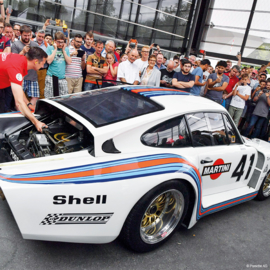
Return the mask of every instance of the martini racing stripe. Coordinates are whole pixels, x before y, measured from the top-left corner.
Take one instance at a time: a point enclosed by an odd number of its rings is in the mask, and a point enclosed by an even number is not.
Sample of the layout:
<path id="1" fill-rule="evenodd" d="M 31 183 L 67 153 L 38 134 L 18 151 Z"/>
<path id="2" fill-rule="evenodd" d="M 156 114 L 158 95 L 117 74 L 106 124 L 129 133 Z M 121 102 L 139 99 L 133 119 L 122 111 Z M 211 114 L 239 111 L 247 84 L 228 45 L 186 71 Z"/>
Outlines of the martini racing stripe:
<path id="1" fill-rule="evenodd" d="M 165 88 L 161 88 L 149 87 L 141 86 L 143 87 L 138 89 L 138 86 L 135 90 L 133 87 L 123 87 L 122 89 L 145 96 L 146 97 L 160 96 L 167 95 L 193 95 L 189 93 L 182 90 L 171 89 Z"/>
<path id="2" fill-rule="evenodd" d="M 31 184 L 57 184 L 72 183 L 79 184 L 101 182 L 117 181 L 162 174 L 181 172 L 190 176 L 194 179 L 198 189 L 198 199 L 196 219 L 200 219 L 204 215 L 212 213 L 239 203 L 253 199 L 258 194 L 255 192 L 230 200 L 211 206 L 207 208 L 203 208 L 201 201 L 202 191 L 202 180 L 198 169 L 191 163 L 183 157 L 179 155 L 169 154 L 158 154 L 156 155 L 151 155 L 106 162 L 99 163 L 91 165 L 80 166 L 76 167 L 37 173 L 23 174 L 14 176 L 8 175 L 0 175 L 1 179 L 9 182 Z"/>

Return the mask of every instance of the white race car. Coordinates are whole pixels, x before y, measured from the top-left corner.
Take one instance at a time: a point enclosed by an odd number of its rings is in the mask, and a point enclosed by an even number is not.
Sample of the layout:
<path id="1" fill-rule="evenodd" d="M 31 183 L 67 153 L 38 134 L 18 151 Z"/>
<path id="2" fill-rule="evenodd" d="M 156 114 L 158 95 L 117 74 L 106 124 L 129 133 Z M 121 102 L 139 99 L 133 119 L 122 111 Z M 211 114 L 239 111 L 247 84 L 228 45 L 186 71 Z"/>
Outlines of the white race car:
<path id="1" fill-rule="evenodd" d="M 138 86 L 116 86 L 114 87 L 53 98 L 39 101 L 35 113 L 39 119 L 49 126 L 42 133 L 38 133 L 32 124 L 19 113 L 1 114 L 0 119 L 1 142 L 0 165 L 0 187 L 9 205 L 24 238 L 41 240 L 88 243 L 108 243 L 120 236 L 128 247 L 139 252 L 150 251 L 165 242 L 181 224 L 191 228 L 203 216 L 255 198 L 263 200 L 270 196 L 270 146 L 266 142 L 259 140 L 248 140 L 240 135 L 227 111 L 217 103 L 204 98 L 194 96 L 180 90 Z"/>

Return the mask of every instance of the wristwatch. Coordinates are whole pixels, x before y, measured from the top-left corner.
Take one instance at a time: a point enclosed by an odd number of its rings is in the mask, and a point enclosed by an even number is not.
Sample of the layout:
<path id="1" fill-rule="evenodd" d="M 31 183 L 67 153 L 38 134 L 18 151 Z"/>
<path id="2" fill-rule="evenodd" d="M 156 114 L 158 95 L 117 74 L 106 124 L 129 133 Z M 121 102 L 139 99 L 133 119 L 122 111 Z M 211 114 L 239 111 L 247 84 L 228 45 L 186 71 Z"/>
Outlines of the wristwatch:
<path id="1" fill-rule="evenodd" d="M 28 108 L 30 104 L 31 106 L 32 104 L 30 101 L 27 105 Z"/>

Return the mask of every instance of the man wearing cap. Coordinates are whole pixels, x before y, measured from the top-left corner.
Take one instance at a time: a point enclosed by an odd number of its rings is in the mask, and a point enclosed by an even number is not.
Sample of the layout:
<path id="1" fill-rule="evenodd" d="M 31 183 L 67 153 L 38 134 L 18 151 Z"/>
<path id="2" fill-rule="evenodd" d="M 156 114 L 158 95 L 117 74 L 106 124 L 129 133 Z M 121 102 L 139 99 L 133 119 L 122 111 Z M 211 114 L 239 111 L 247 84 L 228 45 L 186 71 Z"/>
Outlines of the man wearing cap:
<path id="1" fill-rule="evenodd" d="M 62 26 L 63 30 L 61 31 L 65 36 L 65 40 L 67 44 L 69 44 L 69 40 L 70 40 L 68 27 L 64 22 L 63 24 L 63 28 Z"/>

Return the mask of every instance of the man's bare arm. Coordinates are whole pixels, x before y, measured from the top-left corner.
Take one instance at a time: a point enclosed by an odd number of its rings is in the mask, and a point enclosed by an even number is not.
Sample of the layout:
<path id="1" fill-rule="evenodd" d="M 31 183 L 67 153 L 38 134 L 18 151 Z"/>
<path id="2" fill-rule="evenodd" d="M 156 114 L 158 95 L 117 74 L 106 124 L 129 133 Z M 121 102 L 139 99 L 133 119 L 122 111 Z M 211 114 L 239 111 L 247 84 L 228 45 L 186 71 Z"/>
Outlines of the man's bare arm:
<path id="1" fill-rule="evenodd" d="M 108 70 L 109 67 L 107 65 L 106 67 L 100 68 L 94 67 L 94 71 L 95 70 L 101 73 L 102 74 L 107 74 Z"/>
<path id="2" fill-rule="evenodd" d="M 91 65 L 87 65 L 87 73 L 91 74 L 95 74 L 102 75 L 99 71 L 95 70 Z"/>
<path id="3" fill-rule="evenodd" d="M 211 87 L 208 87 L 209 90 L 219 91 L 223 91 L 227 88 L 228 84 L 227 82 L 224 82 L 222 86 L 218 87 L 213 87 L 215 88 Z"/>
<path id="4" fill-rule="evenodd" d="M 35 126 L 39 132 L 42 132 L 42 127 L 47 125 L 45 125 L 45 124 L 36 119 L 27 106 L 26 102 L 25 104 L 24 93 L 22 88 L 23 87 L 19 85 L 14 83 L 11 83 L 11 87 L 12 91 L 15 101 L 16 106 L 18 107 L 22 114 L 30 120 Z"/>

